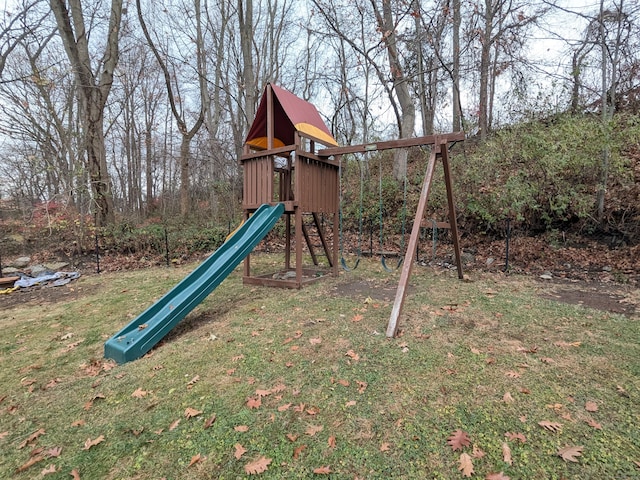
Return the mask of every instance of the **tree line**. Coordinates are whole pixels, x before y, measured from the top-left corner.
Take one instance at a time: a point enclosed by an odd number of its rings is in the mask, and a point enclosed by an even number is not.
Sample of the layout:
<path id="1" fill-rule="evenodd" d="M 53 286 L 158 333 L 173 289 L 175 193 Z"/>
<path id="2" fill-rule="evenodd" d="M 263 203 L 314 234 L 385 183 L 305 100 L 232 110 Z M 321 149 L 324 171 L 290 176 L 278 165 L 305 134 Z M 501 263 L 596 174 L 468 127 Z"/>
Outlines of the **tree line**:
<path id="1" fill-rule="evenodd" d="M 605 133 L 617 108 L 640 105 L 639 5 L 626 0 L 601 0 L 583 9 L 561 0 L 254 0 L 20 0 L 5 3 L 0 32 L 0 197 L 28 209 L 41 202 L 56 202 L 94 216 L 97 226 L 113 224 L 119 215 L 139 221 L 154 215 L 205 215 L 222 220 L 235 216 L 241 184 L 237 160 L 265 84 L 273 81 L 318 106 L 339 144 L 462 130 L 484 142 L 495 128 L 561 112 L 599 113 Z M 605 140 L 600 151 L 598 209 L 603 212 L 611 154 Z M 394 156 L 394 176 L 399 179 L 406 173 L 407 152 L 400 150 Z M 540 51 L 543 39 L 553 48 Z"/>

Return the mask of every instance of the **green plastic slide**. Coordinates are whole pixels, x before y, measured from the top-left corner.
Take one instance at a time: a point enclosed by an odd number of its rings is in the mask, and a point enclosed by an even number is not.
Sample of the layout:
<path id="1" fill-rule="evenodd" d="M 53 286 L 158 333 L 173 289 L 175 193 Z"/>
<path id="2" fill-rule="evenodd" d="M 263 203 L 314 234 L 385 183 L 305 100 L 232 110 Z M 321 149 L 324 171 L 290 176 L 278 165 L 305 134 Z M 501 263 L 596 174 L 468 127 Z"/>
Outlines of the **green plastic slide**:
<path id="1" fill-rule="evenodd" d="M 105 358 L 110 358 L 119 363 L 124 363 L 141 357 L 155 345 L 218 286 L 271 230 L 284 211 L 283 203 L 272 206 L 265 204 L 260 207 L 224 244 L 192 272 L 166 294 L 105 343 Z"/>

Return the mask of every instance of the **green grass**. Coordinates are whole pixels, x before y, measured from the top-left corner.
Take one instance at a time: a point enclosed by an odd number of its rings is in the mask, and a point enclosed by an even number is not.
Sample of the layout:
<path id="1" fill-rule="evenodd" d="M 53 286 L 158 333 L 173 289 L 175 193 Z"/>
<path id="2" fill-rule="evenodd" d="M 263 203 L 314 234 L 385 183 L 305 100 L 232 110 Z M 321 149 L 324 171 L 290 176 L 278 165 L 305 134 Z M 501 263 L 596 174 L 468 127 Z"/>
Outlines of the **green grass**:
<path id="1" fill-rule="evenodd" d="M 472 274 L 470 282 L 459 282 L 452 273 L 415 267 L 401 322 L 403 336 L 389 341 L 384 335 L 399 272 L 389 275 L 376 262 L 363 260 L 358 269 L 295 291 L 243 286 L 239 269 L 207 298 L 150 356 L 118 367 L 102 359 L 103 342 L 186 275 L 194 266 L 86 276 L 66 287 L 79 296 L 49 303 L 30 302 L 3 310 L 0 354 L 0 478 L 39 478 L 43 469 L 53 464 L 57 472 L 45 478 L 69 478 L 75 468 L 83 479 L 173 479 L 246 478 L 244 465 L 262 456 L 272 460 L 261 478 L 313 478 L 315 468 L 330 466 L 331 478 L 464 478 L 458 467 L 459 455 L 446 442 L 455 429 L 467 431 L 472 443 L 462 451 L 471 455 L 474 444 L 486 454 L 473 460 L 476 479 L 500 471 L 512 478 L 570 479 L 639 478 L 640 452 L 640 332 L 637 315 L 631 318 L 542 299 L 538 294 L 550 287 L 526 278 Z M 555 452 L 566 445 L 584 446 L 577 463 L 565 462 Z M 267 271 L 281 261 L 278 256 L 255 256 L 253 264 Z M 562 423 L 561 431 L 553 434 L 537 424 L 544 420 Z M 247 399 L 280 386 L 262 398 L 260 408 L 248 408 Z M 505 432 L 523 433 L 526 443 L 505 439 Z M 511 449 L 513 465 L 505 463 L 502 450 L 505 441 Z M 84 451 L 85 441 L 102 436 L 104 441 Z M 248 450 L 239 460 L 234 457 L 236 443 Z M 19 468 L 40 455 L 43 459 L 18 474 Z M 59 457 L 47 457 L 48 449 L 62 447 Z M 187 407 L 203 413 L 186 419 Z M 206 430 L 203 423 L 215 414 L 217 420 Z M 595 402 L 598 411 L 586 411 L 586 402 Z M 29 443 L 28 438 L 40 428 L 45 432 Z M 312 436 L 306 433 L 311 426 L 323 428 Z M 140 398 L 131 396 L 139 388 L 148 393 Z M 245 433 L 234 430 L 240 424 L 249 428 Z M 190 466 L 192 458 L 199 454 L 201 460 Z M 514 401 L 504 402 L 507 391 Z"/>

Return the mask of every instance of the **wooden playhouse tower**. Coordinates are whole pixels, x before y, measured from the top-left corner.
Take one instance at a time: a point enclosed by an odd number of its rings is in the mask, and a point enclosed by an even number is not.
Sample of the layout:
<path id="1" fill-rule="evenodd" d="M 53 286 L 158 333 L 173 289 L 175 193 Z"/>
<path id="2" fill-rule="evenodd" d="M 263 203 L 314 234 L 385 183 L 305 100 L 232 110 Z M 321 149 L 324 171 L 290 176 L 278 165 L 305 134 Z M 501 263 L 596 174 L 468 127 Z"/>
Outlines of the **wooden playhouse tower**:
<path id="1" fill-rule="evenodd" d="M 254 120 L 245 141 L 243 153 L 240 160 L 244 174 L 243 197 L 244 218 L 246 219 L 263 204 L 284 203 L 285 237 L 285 259 L 283 269 L 273 273 L 252 276 L 250 256 L 245 257 L 243 283 L 291 288 L 299 288 L 328 274 L 338 274 L 339 174 L 339 163 L 326 157 L 322 158 L 316 154 L 316 148 L 334 147 L 338 145 L 312 104 L 273 84 L 267 84 Z M 306 244 L 314 267 L 303 266 L 303 245 Z M 319 256 L 325 256 L 329 269 L 320 267 Z"/>

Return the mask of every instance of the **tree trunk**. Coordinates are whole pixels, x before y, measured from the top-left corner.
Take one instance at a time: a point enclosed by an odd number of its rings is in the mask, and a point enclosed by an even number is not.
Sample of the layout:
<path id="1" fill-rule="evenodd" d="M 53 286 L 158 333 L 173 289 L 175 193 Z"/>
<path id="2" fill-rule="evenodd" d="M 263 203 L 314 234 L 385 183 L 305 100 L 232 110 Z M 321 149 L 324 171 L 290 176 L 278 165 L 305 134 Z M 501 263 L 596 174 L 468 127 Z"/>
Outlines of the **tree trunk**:
<path id="1" fill-rule="evenodd" d="M 452 61 L 453 59 L 452 70 L 453 75 L 452 82 L 453 96 L 452 101 L 453 105 L 452 124 L 452 128 L 453 132 L 462 130 L 461 113 L 460 88 L 460 34 L 461 18 L 460 9 L 461 7 L 460 0 L 453 0 L 453 28 Z"/>
<path id="2" fill-rule="evenodd" d="M 84 146 L 87 155 L 86 160 L 96 208 L 96 226 L 101 227 L 115 222 L 115 216 L 110 178 L 107 167 L 104 131 L 104 110 L 113 81 L 113 77 L 119 54 L 119 37 L 123 0 L 112 0 L 107 39 L 103 56 L 96 71 L 100 72 L 98 79 L 94 74 L 82 7 L 80 0 L 69 0 L 70 11 L 65 0 L 50 0 L 50 5 L 55 17 L 59 32 L 67 55 L 72 65 L 78 88 L 78 94 L 84 131 Z"/>

